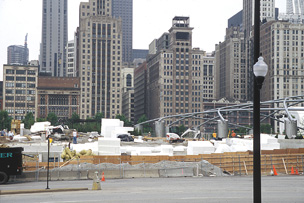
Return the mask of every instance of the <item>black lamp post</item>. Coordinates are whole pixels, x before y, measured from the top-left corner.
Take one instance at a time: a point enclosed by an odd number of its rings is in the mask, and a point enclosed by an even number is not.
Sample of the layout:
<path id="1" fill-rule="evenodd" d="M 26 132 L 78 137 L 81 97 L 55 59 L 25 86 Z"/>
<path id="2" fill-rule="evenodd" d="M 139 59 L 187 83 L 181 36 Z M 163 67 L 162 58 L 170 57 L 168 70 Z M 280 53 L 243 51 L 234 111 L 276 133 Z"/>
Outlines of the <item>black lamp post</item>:
<path id="1" fill-rule="evenodd" d="M 261 201 L 261 174 L 260 153 L 260 90 L 262 87 L 262 85 L 268 70 L 268 65 L 264 62 L 263 57 L 259 57 L 257 63 L 253 66 L 254 78 L 254 107 L 253 112 L 254 110 L 253 117 L 254 123 L 253 127 L 254 133 L 253 131 L 254 139 L 254 150 L 253 148 L 254 156 L 254 202 L 256 203 L 260 203 Z"/>

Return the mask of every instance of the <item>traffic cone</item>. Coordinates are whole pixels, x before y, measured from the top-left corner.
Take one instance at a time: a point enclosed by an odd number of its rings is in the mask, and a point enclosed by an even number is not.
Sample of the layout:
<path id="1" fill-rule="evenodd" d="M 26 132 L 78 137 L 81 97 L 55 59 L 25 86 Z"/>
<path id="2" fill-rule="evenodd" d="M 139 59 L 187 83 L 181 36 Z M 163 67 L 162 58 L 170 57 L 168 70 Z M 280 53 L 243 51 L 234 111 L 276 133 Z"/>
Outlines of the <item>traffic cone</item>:
<path id="1" fill-rule="evenodd" d="M 276 171 L 274 164 L 273 166 L 273 175 L 276 176 L 278 175 Z"/>
<path id="2" fill-rule="evenodd" d="M 296 171 L 295 175 L 299 175 L 298 170 L 297 168 Z"/>
<path id="3" fill-rule="evenodd" d="M 102 171 L 102 177 L 101 181 L 105 181 L 104 171 L 103 173 Z"/>
<path id="4" fill-rule="evenodd" d="M 291 175 L 295 175 L 295 173 L 293 167 L 292 167 L 291 171 Z"/>

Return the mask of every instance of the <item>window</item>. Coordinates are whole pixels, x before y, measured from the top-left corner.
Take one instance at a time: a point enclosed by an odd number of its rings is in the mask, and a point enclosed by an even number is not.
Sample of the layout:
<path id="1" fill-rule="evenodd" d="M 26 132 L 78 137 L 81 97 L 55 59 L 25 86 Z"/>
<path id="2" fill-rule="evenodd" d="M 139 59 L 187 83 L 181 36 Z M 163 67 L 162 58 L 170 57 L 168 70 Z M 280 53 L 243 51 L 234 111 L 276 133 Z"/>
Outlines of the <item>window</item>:
<path id="1" fill-rule="evenodd" d="M 127 87 L 131 87 L 132 85 L 132 78 L 131 74 L 128 74 L 126 78 L 126 83 Z"/>

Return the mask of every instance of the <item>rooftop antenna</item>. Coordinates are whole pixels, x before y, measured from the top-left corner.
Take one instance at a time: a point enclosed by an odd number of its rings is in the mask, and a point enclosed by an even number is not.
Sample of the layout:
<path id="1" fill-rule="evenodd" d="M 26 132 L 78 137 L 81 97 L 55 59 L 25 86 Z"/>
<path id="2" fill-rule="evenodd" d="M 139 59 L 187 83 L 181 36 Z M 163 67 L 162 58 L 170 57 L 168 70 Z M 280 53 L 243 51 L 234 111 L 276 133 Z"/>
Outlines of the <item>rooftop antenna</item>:
<path id="1" fill-rule="evenodd" d="M 27 42 L 28 32 L 25 37 L 25 42 L 24 45 L 26 49 L 27 47 Z"/>

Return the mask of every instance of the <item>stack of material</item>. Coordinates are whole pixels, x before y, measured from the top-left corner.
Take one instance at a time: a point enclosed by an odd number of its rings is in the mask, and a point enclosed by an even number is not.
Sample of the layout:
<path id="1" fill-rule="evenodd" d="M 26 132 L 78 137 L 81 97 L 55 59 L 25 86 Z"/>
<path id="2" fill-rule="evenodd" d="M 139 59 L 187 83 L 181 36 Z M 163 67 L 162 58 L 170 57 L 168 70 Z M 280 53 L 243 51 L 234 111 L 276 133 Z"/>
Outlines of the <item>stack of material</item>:
<path id="1" fill-rule="evenodd" d="M 161 145 L 161 154 L 164 155 L 173 156 L 173 146 L 171 145 Z"/>
<path id="2" fill-rule="evenodd" d="M 190 141 L 188 142 L 187 155 L 193 155 L 206 154 L 210 154 L 214 152 L 215 151 L 215 147 L 213 146 L 211 142 L 207 141 Z"/>
<path id="3" fill-rule="evenodd" d="M 121 155 L 120 144 L 120 139 L 118 138 L 105 138 L 99 137 L 98 140 L 98 154 L 101 155 Z"/>
<path id="4" fill-rule="evenodd" d="M 278 139 L 277 139 L 266 134 L 261 134 L 261 150 L 269 150 L 280 149 L 280 143 L 278 143 Z"/>

